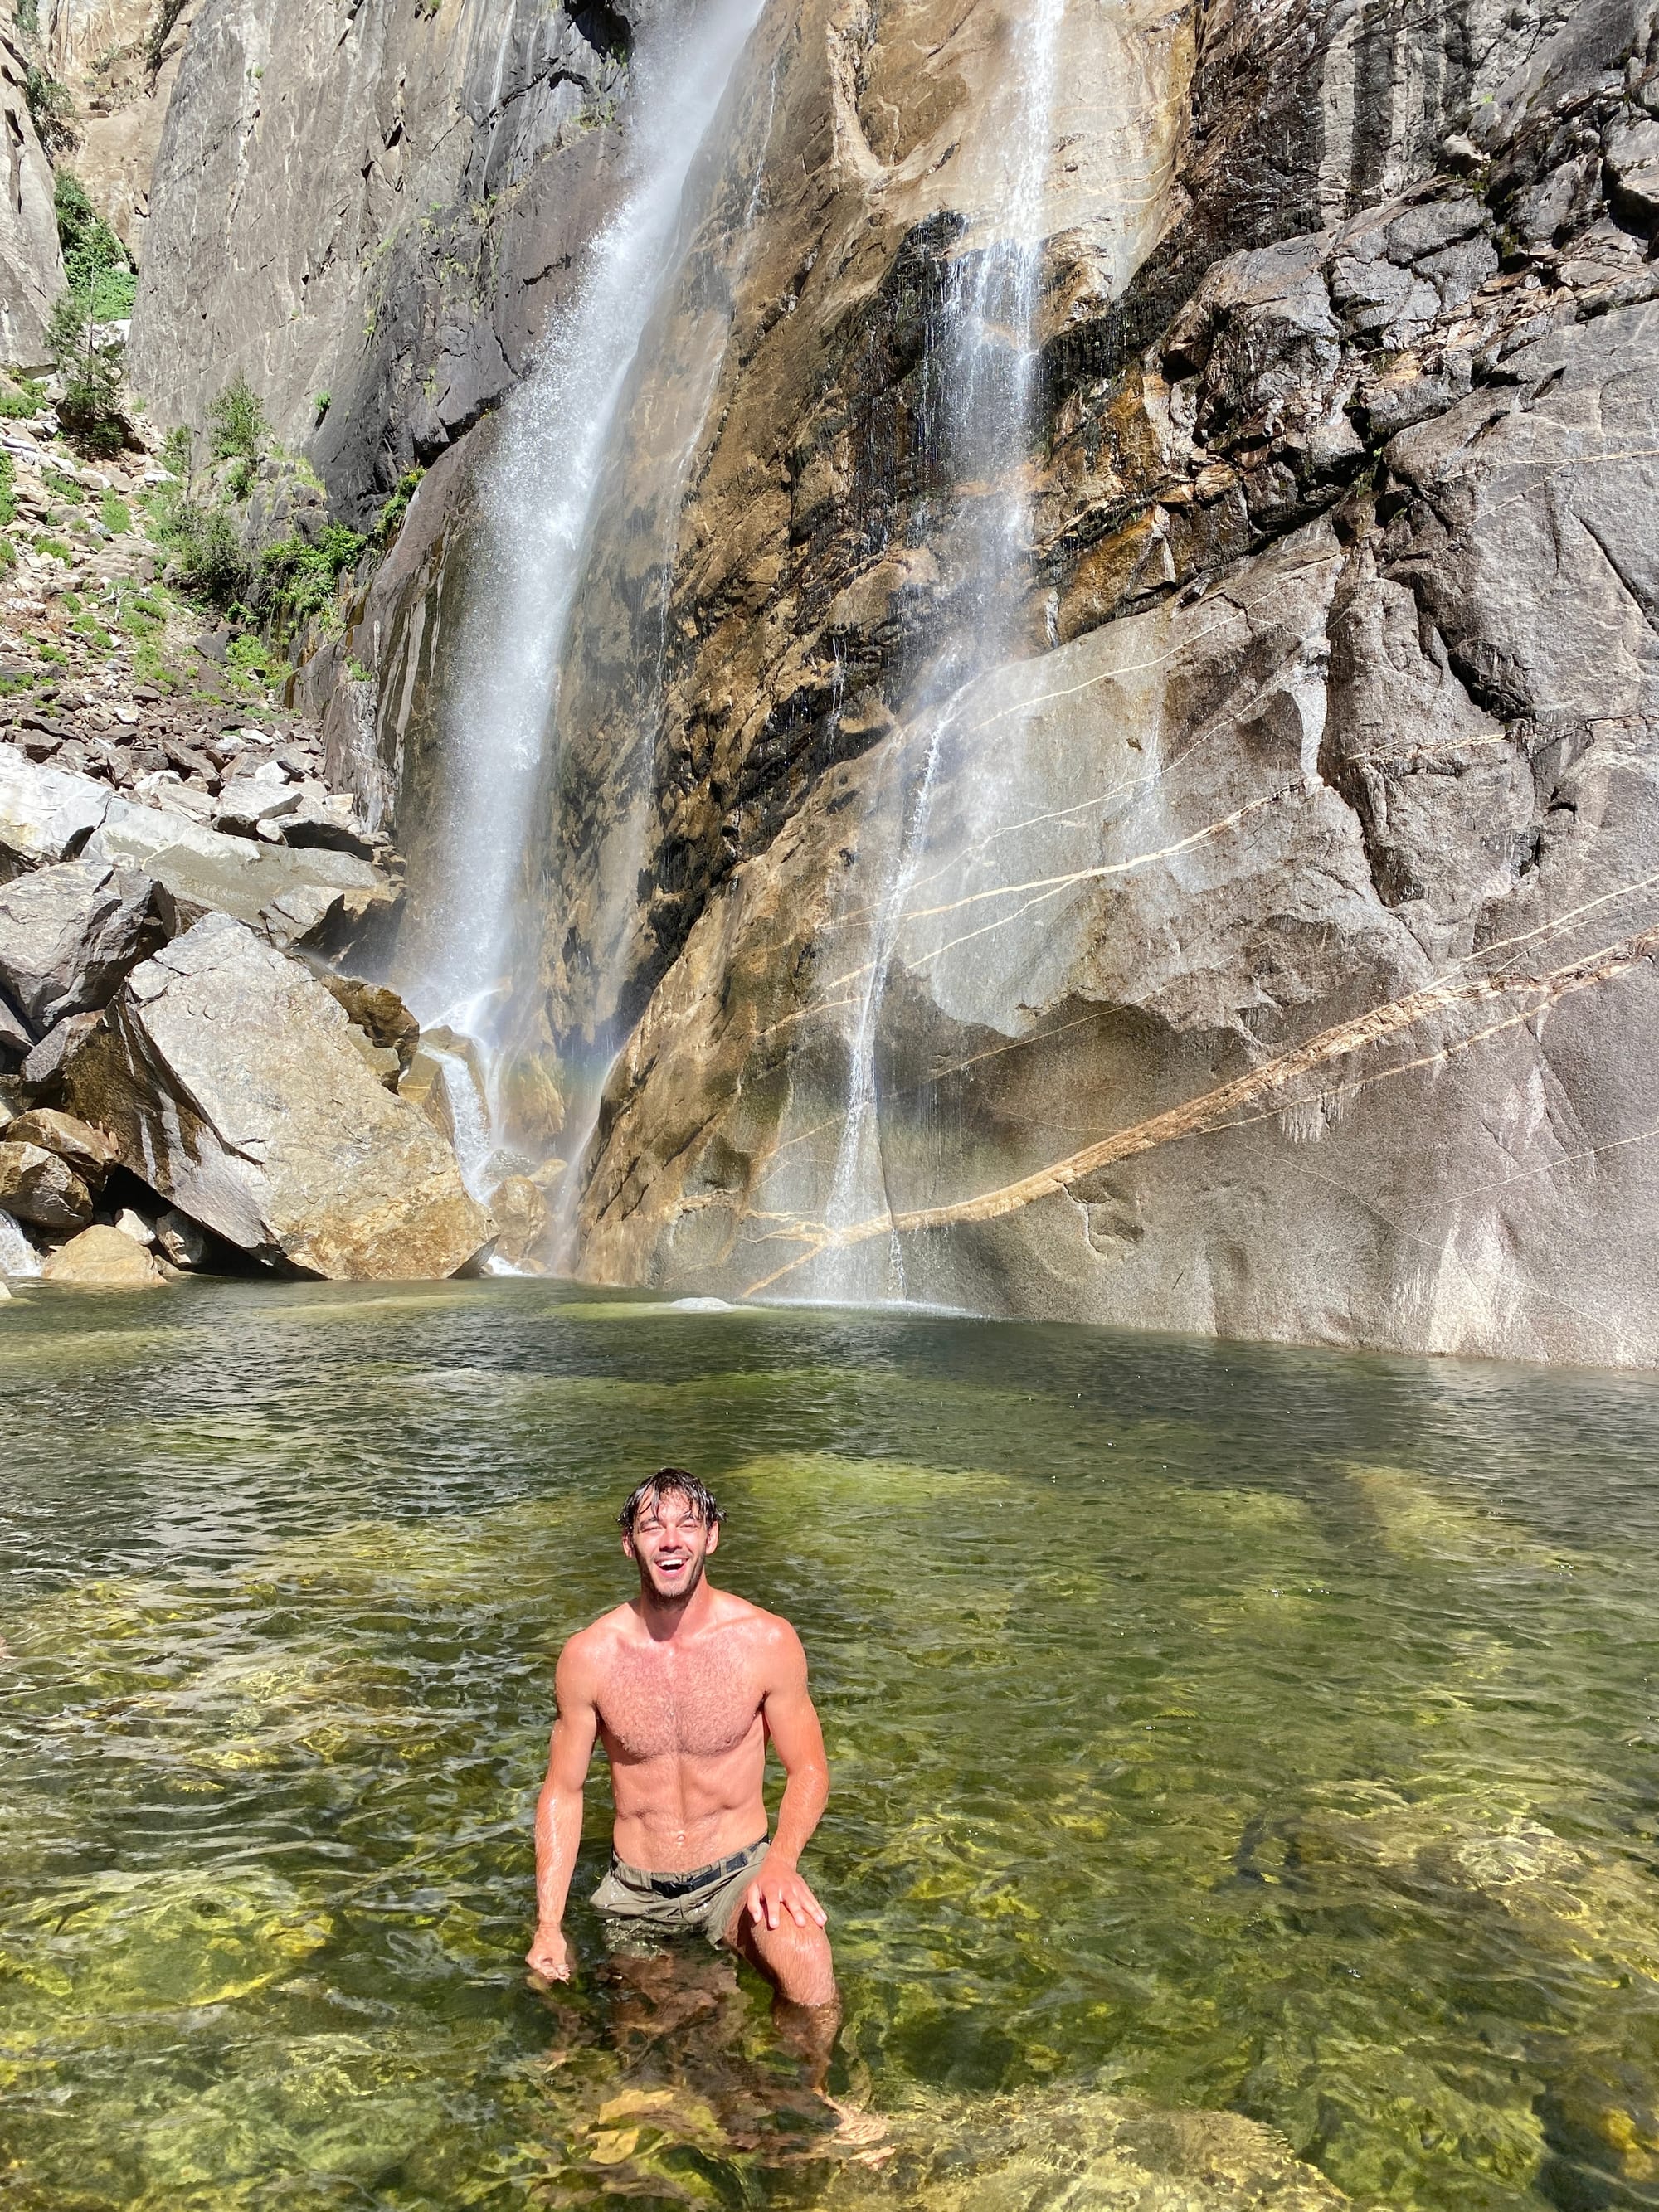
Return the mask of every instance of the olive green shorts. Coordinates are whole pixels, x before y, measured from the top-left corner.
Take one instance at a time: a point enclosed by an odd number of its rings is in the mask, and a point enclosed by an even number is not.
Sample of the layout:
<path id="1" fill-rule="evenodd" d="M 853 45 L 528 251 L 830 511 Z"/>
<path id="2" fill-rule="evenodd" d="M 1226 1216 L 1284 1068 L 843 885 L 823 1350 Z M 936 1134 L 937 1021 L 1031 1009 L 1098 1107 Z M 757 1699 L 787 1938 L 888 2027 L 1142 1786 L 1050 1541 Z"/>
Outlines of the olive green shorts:
<path id="1" fill-rule="evenodd" d="M 744 1893 L 769 1847 L 765 1836 L 753 1844 L 710 1866 L 679 1874 L 652 1873 L 629 1866 L 613 1856 L 609 1871 L 590 1902 L 605 1920 L 607 1937 L 613 1944 L 635 1937 L 703 1934 L 716 1948 L 721 1945 Z"/>

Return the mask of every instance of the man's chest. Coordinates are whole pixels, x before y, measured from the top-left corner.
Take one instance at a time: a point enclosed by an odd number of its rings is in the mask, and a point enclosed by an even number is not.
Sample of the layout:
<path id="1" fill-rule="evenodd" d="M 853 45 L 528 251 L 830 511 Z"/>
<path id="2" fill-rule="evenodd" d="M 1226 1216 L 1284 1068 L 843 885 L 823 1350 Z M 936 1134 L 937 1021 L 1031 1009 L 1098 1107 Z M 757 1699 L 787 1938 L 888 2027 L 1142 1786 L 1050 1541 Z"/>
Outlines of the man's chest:
<path id="1" fill-rule="evenodd" d="M 598 1702 L 601 1725 L 614 1753 L 631 1761 L 677 1755 L 700 1758 L 717 1757 L 740 1747 L 757 1728 L 761 1700 L 746 1665 L 713 1654 L 688 1656 L 654 1650 L 623 1654 Z"/>

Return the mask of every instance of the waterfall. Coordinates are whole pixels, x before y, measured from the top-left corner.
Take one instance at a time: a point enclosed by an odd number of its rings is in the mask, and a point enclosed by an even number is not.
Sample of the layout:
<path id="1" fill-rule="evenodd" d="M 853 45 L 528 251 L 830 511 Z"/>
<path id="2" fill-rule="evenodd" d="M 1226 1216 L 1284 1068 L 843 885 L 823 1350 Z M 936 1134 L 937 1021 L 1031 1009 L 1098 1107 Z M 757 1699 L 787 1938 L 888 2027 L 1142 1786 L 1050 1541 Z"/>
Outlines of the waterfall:
<path id="1" fill-rule="evenodd" d="M 21 1229 L 11 1215 L 0 1212 L 0 1282 L 9 1276 L 15 1279 L 35 1277 L 40 1273 L 40 1259 Z"/>
<path id="2" fill-rule="evenodd" d="M 960 571 L 947 637 L 908 707 L 904 721 L 927 733 L 913 789 L 898 793 L 898 823 L 887 876 L 876 905 L 852 1034 L 848 1101 L 824 1221 L 832 1236 L 888 1211 L 883 1170 L 877 1051 L 884 992 L 922 856 L 940 760 L 952 733 L 952 702 L 975 675 L 1018 650 L 1012 626 L 1018 596 L 1005 588 L 1025 563 L 1030 511 L 1022 465 L 1036 427 L 1039 313 L 1059 48 L 1066 0 L 1038 0 L 1018 18 L 1004 88 L 985 115 L 988 143 L 1001 156 L 993 238 L 983 243 L 972 226 L 954 256 L 938 357 L 942 391 L 942 471 L 966 526 L 958 532 Z M 831 1253 L 825 1287 L 834 1295 L 905 1297 L 902 1253 L 896 1231 L 886 1239 L 884 1285 L 873 1285 L 860 1253 Z M 894 745 L 900 774 L 908 752 Z"/>
<path id="3" fill-rule="evenodd" d="M 636 353 L 676 269 L 689 179 L 761 9 L 763 0 L 713 0 L 704 7 L 684 6 L 636 48 L 622 191 L 614 213 L 590 246 L 573 304 L 549 335 L 538 366 L 509 404 L 478 495 L 483 547 L 469 575 L 459 647 L 446 690 L 442 750 L 447 778 L 430 878 L 420 885 L 418 937 L 397 981 L 424 1025 L 444 1024 L 477 1039 L 486 1055 L 499 1042 L 515 981 L 515 896 L 557 763 L 560 678 L 569 641 L 570 617 L 586 570 L 606 459 Z M 472 1168 L 472 1180 L 489 1181 L 489 1155 Z"/>
<path id="4" fill-rule="evenodd" d="M 597 857 L 597 897 L 587 938 L 592 966 L 585 1008 L 586 1050 L 568 1039 L 561 1066 L 565 1115 L 560 1150 L 572 1166 L 560 1183 L 546 1255 L 558 1270 L 575 1269 L 580 1256 L 577 1217 L 583 1190 L 582 1166 L 599 1122 L 605 1084 L 624 1042 L 629 1021 L 623 1003 L 633 966 L 631 927 L 639 915 L 639 883 L 656 819 L 653 750 L 662 728 L 669 687 L 672 606 L 682 516 L 687 489 L 705 437 L 762 210 L 784 52 L 781 42 L 774 55 L 748 174 L 737 156 L 747 145 L 743 123 L 728 107 L 722 178 L 699 196 L 709 232 L 700 250 L 685 239 L 673 270 L 672 341 L 656 332 L 640 361 L 641 390 L 612 449 L 613 467 L 625 443 L 663 454 L 647 502 L 655 508 L 654 561 L 634 621 L 631 732 L 610 762 L 616 821 Z M 620 480 L 603 495 L 605 507 L 630 508 L 629 485 Z M 582 719 L 580 690 L 570 701 L 573 724 Z M 538 914 L 527 921 L 538 942 L 544 923 Z M 606 584 L 597 557 L 588 580 Z M 607 682 L 608 704 L 615 710 L 617 693 Z M 617 599 L 624 595 L 615 576 L 609 580 Z M 634 526 L 646 535 L 636 504 Z"/>

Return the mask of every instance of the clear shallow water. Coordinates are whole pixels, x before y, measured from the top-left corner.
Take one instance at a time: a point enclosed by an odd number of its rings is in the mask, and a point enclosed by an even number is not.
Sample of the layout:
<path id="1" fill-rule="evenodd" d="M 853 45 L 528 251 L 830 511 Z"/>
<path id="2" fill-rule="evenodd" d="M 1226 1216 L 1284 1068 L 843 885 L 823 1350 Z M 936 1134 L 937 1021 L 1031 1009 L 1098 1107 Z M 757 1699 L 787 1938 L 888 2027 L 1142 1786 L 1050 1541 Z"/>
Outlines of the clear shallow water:
<path id="1" fill-rule="evenodd" d="M 150 2208 L 592 2205 L 615 2191 L 642 2203 L 1047 2204 L 1009 2179 L 974 2182 L 988 2112 L 1086 2136 L 1116 2094 L 1264 2120 L 1358 2202 L 1447 2211 L 1659 2203 L 1659 1885 L 1652 1613 L 1659 1542 L 1659 1387 L 1637 1379 L 1259 1352 L 902 1316 L 701 1311 L 497 1282 L 397 1291 L 206 1285 L 138 1299 L 28 1291 L 0 1319 L 0 2204 L 58 2212 Z M 807 1643 L 836 1776 L 831 1812 L 808 1869 L 831 1911 L 848 2014 L 831 2088 L 885 2115 L 902 2154 L 878 2172 L 831 2154 L 826 2114 L 771 2036 L 763 1991 L 705 1954 L 667 1983 L 601 1973 L 586 1910 L 574 1921 L 590 1971 L 551 2002 L 526 1989 L 530 1802 L 541 1772 L 558 1642 L 627 1588 L 612 1516 L 635 1473 L 672 1457 L 707 1474 L 730 1505 L 723 1578 L 796 1620 Z M 609 1801 L 596 1769 L 579 1893 L 602 1871 Z"/>

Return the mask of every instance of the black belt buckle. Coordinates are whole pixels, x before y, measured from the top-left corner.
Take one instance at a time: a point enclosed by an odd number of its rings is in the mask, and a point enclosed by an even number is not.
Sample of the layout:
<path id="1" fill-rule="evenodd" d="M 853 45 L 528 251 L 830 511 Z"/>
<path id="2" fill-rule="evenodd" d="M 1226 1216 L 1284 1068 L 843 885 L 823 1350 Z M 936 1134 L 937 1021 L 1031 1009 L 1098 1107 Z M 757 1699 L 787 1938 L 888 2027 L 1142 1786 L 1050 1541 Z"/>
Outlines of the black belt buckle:
<path id="1" fill-rule="evenodd" d="M 648 1879 L 651 1888 L 657 1894 L 670 1899 L 684 1896 L 708 1877 L 702 1871 L 695 1870 L 688 1875 L 650 1875 Z"/>

